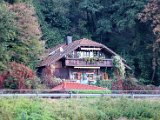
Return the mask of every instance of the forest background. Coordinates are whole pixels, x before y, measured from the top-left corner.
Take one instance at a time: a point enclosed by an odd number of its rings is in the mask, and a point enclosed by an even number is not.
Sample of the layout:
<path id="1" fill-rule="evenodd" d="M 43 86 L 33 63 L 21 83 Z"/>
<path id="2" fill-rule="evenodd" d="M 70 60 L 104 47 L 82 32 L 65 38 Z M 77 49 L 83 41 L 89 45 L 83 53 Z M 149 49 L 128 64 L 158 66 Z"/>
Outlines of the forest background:
<path id="1" fill-rule="evenodd" d="M 160 50 L 159 46 L 160 36 L 160 0 L 88 0 L 0 0 L 0 69 L 0 73 L 4 73 L 14 76 L 9 70 L 14 71 L 13 62 L 15 66 L 22 66 L 23 70 L 29 71 L 31 70 L 36 71 L 36 64 L 43 58 L 42 53 L 47 49 L 64 42 L 67 34 L 72 33 L 73 39 L 88 38 L 104 44 L 120 55 L 126 60 L 128 65 L 132 67 L 132 71 L 136 78 L 142 83 L 147 85 L 152 84 L 159 86 L 160 84 Z M 27 75 L 28 78 L 33 78 L 34 71 Z"/>

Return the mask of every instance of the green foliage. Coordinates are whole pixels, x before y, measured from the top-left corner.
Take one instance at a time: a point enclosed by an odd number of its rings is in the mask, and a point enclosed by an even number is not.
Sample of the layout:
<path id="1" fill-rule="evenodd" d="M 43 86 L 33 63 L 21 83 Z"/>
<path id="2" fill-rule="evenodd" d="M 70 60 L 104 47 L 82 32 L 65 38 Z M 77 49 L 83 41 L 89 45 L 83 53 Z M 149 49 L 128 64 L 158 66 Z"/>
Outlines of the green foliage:
<path id="1" fill-rule="evenodd" d="M 112 82 L 114 81 L 110 80 L 97 80 L 95 85 L 97 86 L 106 88 L 111 90 L 112 88 Z"/>
<path id="2" fill-rule="evenodd" d="M 111 94 L 111 91 L 109 90 L 74 90 L 69 92 L 72 92 L 70 93 L 79 94 Z"/>
<path id="3" fill-rule="evenodd" d="M 15 16 L 12 12 L 10 12 L 5 3 L 1 3 L 0 6 L 0 22 L 1 20 L 0 25 L 0 70 L 4 70 L 2 69 L 6 68 L 6 63 L 10 60 L 11 56 L 10 55 L 11 51 L 9 51 L 10 44 L 15 42 L 14 41 L 14 40 L 17 35 L 16 36 L 17 30 L 16 26 L 15 28 L 15 24 L 14 20 Z"/>
<path id="4" fill-rule="evenodd" d="M 69 21 L 65 16 L 67 13 L 68 9 L 68 0 L 63 2 L 62 2 L 55 0 L 47 0 L 45 1 L 33 1 L 33 3 L 35 7 L 37 14 L 39 18 L 39 21 L 42 27 L 41 27 L 43 34 L 42 39 L 46 40 L 47 46 L 47 47 L 51 47 L 63 42 L 63 39 L 66 34 L 66 31 L 64 31 L 69 29 L 67 29 L 69 22 Z"/>
<path id="5" fill-rule="evenodd" d="M 140 100 L 122 99 L 112 99 L 103 97 L 101 98 L 92 98 L 70 99 L 56 100 L 48 99 L 28 98 L 30 99 L 24 98 L 11 98 L 9 99 L 5 98 L 1 98 L 0 107 L 0 119 L 5 120 L 58 120 L 85 120 L 91 120 L 89 119 L 96 120 L 100 119 L 103 120 L 110 120 L 123 118 L 128 119 L 144 120 L 151 119 L 156 120 L 160 119 L 160 112 L 159 114 L 160 108 L 160 102 L 157 100 Z"/>
<path id="6" fill-rule="evenodd" d="M 9 89 L 17 89 L 18 87 L 18 81 L 15 77 L 11 76 L 8 77 L 8 78 L 4 80 L 3 84 L 4 88 Z"/>
<path id="7" fill-rule="evenodd" d="M 160 85 L 159 58 L 157 61 L 156 73 L 153 81 L 151 81 L 152 75 L 152 66 L 153 51 L 152 47 L 155 36 L 152 30 L 150 22 L 142 23 L 137 19 L 137 14 L 141 12 L 144 8 L 144 7 L 148 2 L 148 0 L 106 0 L 108 1 L 102 0 L 1 0 L 0 9 L 0 53 L 0 71 L 6 69 L 7 62 L 12 61 L 22 63 L 34 69 L 41 52 L 43 52 L 44 44 L 38 40 L 41 39 L 46 42 L 46 48 L 50 48 L 65 41 L 67 34 L 72 34 L 74 39 L 79 39 L 84 37 L 91 38 L 96 41 L 100 42 L 106 45 L 111 48 L 117 53 L 127 60 L 127 64 L 132 67 L 134 73 L 136 77 L 148 80 L 145 84 L 153 83 L 157 85 Z M 38 16 L 39 24 L 36 18 L 36 14 Z M 158 8 L 154 9 L 152 6 L 151 11 L 153 9 L 158 11 Z M 159 29 L 154 29 L 155 32 Z M 7 6 L 5 2 L 8 2 Z M 34 8 L 31 6 L 34 5 Z M 8 4 L 9 3 L 13 5 Z"/>
<path id="8" fill-rule="evenodd" d="M 148 24 L 142 24 L 138 19 L 138 14 L 143 10 L 145 5 L 147 4 L 148 0 L 120 0 L 116 1 L 110 0 L 105 1 L 99 0 L 68 0 L 64 1 L 50 0 L 45 0 L 37 1 L 33 1 L 41 26 L 43 34 L 42 39 L 46 40 L 46 44 L 49 48 L 63 42 L 67 33 L 72 33 L 74 39 L 78 39 L 84 37 L 91 38 L 108 46 L 118 53 L 127 60 L 128 65 L 131 66 L 134 71 L 136 77 L 141 78 L 147 79 L 151 79 L 152 70 L 152 51 L 151 46 L 154 36 L 150 27 Z M 159 77 L 157 75 L 157 81 L 159 81 Z"/>
<path id="9" fill-rule="evenodd" d="M 19 63 L 22 63 L 34 69 L 37 62 L 38 58 L 40 58 L 40 55 L 44 49 L 44 43 L 39 40 L 41 35 L 41 31 L 40 31 L 38 22 L 35 15 L 34 8 L 29 5 L 23 3 L 13 4 L 13 5 L 2 2 L 2 4 L 0 4 L 0 40 L 1 44 L 0 51 L 0 71 L 2 71 L 7 68 L 6 67 L 7 63 L 11 61 L 15 61 Z"/>
<path id="10" fill-rule="evenodd" d="M 114 56 L 113 59 L 113 64 L 116 70 L 118 70 L 118 74 L 123 78 L 125 78 L 125 64 L 123 62 L 121 57 L 119 56 Z"/>
<path id="11" fill-rule="evenodd" d="M 90 36 L 90 34 L 87 30 L 86 25 L 87 27 L 87 22 L 84 17 L 84 13 L 78 10 L 81 9 L 80 7 L 80 1 L 68 0 L 63 1 L 57 0 L 44 0 L 42 1 L 33 1 L 33 3 L 36 9 L 37 15 L 38 15 L 42 30 L 43 34 L 42 38 L 46 41 L 47 47 L 52 47 L 63 42 L 66 38 L 67 33 L 68 34 L 72 34 L 75 40 L 76 39 L 80 39 L 81 37 Z"/>

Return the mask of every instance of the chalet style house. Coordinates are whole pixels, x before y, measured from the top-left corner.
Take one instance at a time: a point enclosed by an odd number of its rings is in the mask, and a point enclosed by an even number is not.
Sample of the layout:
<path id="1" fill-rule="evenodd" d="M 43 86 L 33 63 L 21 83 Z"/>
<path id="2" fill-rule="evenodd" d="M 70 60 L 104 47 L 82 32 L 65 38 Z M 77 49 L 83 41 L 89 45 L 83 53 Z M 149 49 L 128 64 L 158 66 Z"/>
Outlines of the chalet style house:
<path id="1" fill-rule="evenodd" d="M 113 66 L 112 60 L 112 56 L 118 55 L 116 53 L 104 45 L 91 40 L 85 38 L 78 40 L 76 40 L 72 42 L 72 38 L 71 36 L 67 36 L 67 38 L 66 43 L 58 45 L 52 49 L 50 49 L 48 54 L 47 57 L 38 64 L 38 72 L 41 77 L 46 77 L 44 76 L 50 75 L 54 77 L 63 79 L 74 82 L 73 81 L 81 83 L 86 84 L 93 82 L 98 78 L 103 80 L 107 80 L 110 79 L 110 75 L 106 72 L 106 69 L 110 70 Z"/>

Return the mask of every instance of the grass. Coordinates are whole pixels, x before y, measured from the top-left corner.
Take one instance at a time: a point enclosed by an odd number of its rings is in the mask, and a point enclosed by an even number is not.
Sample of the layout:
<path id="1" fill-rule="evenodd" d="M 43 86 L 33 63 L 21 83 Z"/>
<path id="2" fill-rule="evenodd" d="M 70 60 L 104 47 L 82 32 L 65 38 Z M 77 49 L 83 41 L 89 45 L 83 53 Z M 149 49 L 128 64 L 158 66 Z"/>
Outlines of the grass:
<path id="1" fill-rule="evenodd" d="M 69 92 L 73 93 L 76 94 L 76 93 L 81 94 L 111 94 L 112 93 L 111 90 L 74 90 Z"/>
<path id="2" fill-rule="evenodd" d="M 121 118 L 125 118 L 131 120 L 160 120 L 160 101 L 156 100 L 140 100 L 126 99 L 122 98 L 120 99 L 114 98 L 116 99 L 110 98 L 92 98 L 70 99 L 64 99 L 56 100 L 50 99 L 30 98 L 9 98 L 11 99 L 4 98 L 0 98 L 0 120 L 115 120 Z"/>

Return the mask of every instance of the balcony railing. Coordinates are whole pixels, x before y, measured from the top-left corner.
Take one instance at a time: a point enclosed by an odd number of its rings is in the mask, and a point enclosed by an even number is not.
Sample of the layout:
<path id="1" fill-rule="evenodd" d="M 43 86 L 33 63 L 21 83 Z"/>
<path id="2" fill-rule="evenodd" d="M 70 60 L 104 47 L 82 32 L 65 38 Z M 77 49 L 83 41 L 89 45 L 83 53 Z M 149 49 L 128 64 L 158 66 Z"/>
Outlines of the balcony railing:
<path id="1" fill-rule="evenodd" d="M 92 61 L 88 61 L 84 59 L 76 58 L 67 58 L 65 62 L 66 66 L 74 66 L 77 67 L 82 66 L 86 67 L 84 66 L 89 67 L 112 67 L 113 65 L 112 59 L 108 59 L 98 60 Z"/>

